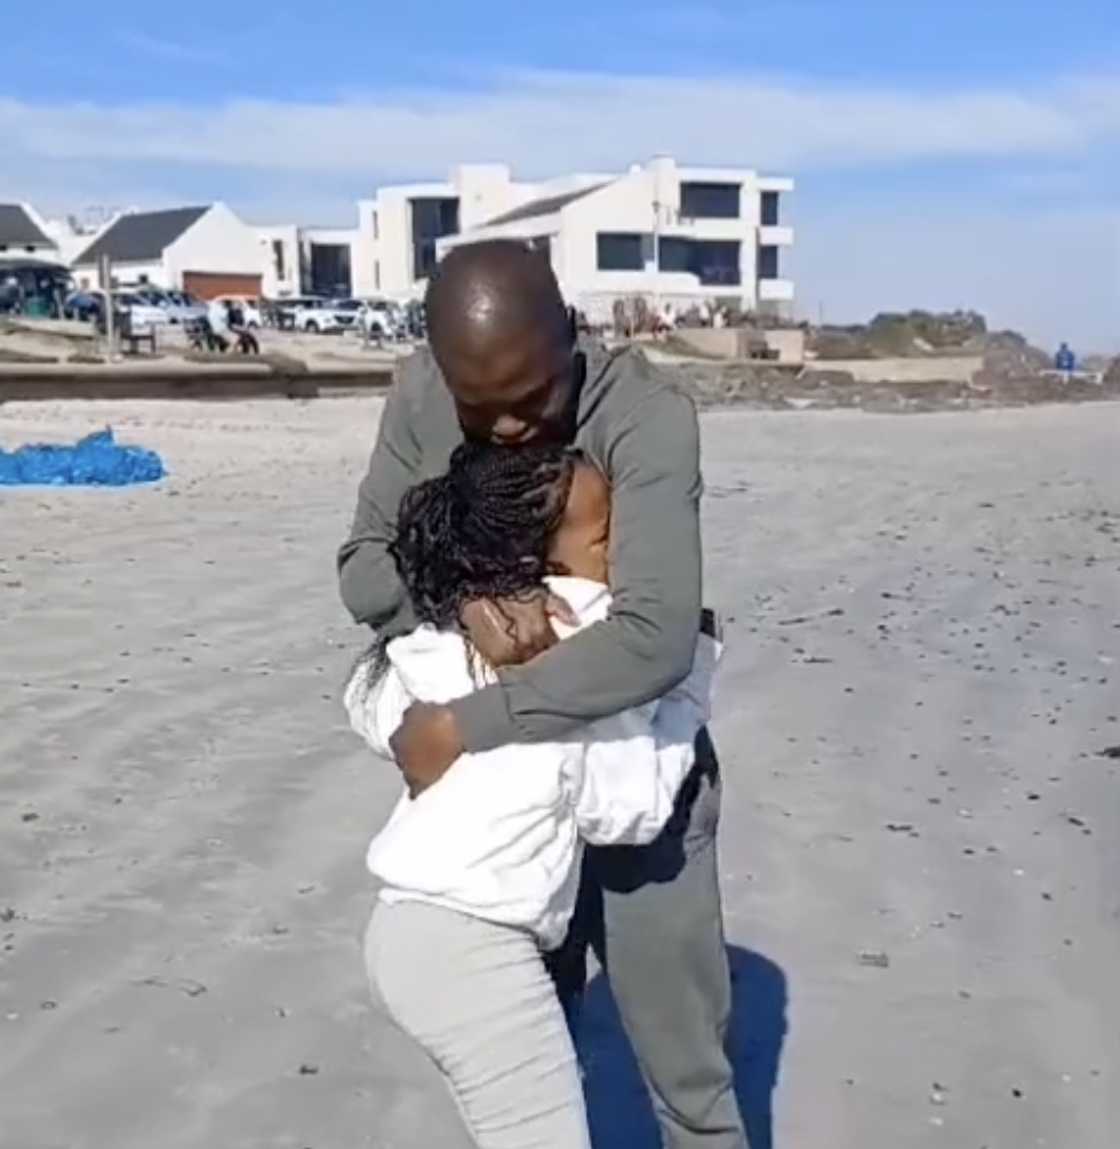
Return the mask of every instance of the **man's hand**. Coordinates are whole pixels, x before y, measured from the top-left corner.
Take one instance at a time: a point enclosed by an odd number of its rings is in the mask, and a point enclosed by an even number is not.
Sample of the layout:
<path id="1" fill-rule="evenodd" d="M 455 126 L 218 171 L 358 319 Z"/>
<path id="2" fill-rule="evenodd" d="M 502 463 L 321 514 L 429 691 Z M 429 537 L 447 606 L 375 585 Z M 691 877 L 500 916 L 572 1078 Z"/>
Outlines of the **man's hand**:
<path id="1" fill-rule="evenodd" d="M 526 663 L 556 643 L 557 637 L 552 625 L 552 618 L 577 626 L 578 620 L 569 604 L 562 598 L 543 590 L 514 599 L 477 599 L 462 607 L 460 621 L 477 651 L 493 668 Z"/>
<path id="2" fill-rule="evenodd" d="M 390 746 L 412 797 L 416 796 L 441 779 L 454 762 L 464 751 L 454 714 L 448 707 L 427 703 L 415 703 L 406 711 L 400 726 L 390 740 Z"/>

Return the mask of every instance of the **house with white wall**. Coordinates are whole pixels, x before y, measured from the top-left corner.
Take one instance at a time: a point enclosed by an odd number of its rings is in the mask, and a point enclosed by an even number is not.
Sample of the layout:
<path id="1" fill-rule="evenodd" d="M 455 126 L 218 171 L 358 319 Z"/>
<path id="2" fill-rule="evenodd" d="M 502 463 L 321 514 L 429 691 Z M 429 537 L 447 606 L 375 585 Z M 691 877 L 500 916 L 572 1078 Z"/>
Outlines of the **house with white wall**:
<path id="1" fill-rule="evenodd" d="M 528 241 L 547 251 L 566 298 L 596 322 L 609 319 L 614 300 L 639 296 L 680 309 L 706 301 L 722 301 L 753 312 L 789 313 L 794 299 L 794 284 L 782 268 L 794 237 L 792 229 L 783 222 L 783 197 L 793 190 L 793 180 L 760 176 L 751 169 L 678 166 L 671 157 L 659 157 L 645 165 L 634 165 L 627 173 L 557 192 L 553 186 L 543 185 L 544 195 L 459 233 L 440 237 L 436 245 L 440 257 L 457 245 L 506 237 Z"/>
<path id="2" fill-rule="evenodd" d="M 183 290 L 205 300 L 222 294 L 261 295 L 263 274 L 262 247 L 258 233 L 222 203 L 149 212 L 126 212 L 115 219 L 100 235 L 73 260 L 72 269 L 79 286 L 97 286 L 99 261 L 104 254 L 110 258 L 115 283 L 147 283 L 167 289 Z"/>
<path id="3" fill-rule="evenodd" d="M 358 228 L 350 236 L 351 284 L 355 296 L 406 299 L 421 296 L 434 263 L 456 245 L 492 238 L 517 238 L 546 247 L 566 297 L 593 318 L 608 318 L 615 299 L 641 294 L 682 308 L 698 302 L 722 300 L 748 310 L 789 312 L 795 291 L 785 266 L 794 231 L 785 223 L 784 201 L 795 185 L 791 179 L 761 176 L 751 168 L 684 167 L 669 157 L 660 157 L 622 173 L 575 173 L 542 182 L 518 182 L 503 164 L 467 164 L 454 168 L 446 181 L 382 187 L 373 198 L 358 202 Z"/>
<path id="4" fill-rule="evenodd" d="M 542 194 L 541 185 L 515 181 L 507 164 L 463 164 L 451 170 L 448 180 L 382 187 L 372 199 L 360 201 L 358 226 L 353 259 L 353 283 L 356 296 L 385 296 L 401 300 L 419 296 L 438 257 L 437 244 L 441 239 L 475 229 L 494 217 L 510 211 Z M 567 182 L 579 185 L 596 179 L 592 176 L 571 176 Z"/>
<path id="5" fill-rule="evenodd" d="M 54 238 L 50 235 L 45 222 L 30 205 L 21 203 L 6 204 L 0 202 L 0 259 L 23 259 L 30 258 L 56 260 L 60 258 L 58 246 Z"/>

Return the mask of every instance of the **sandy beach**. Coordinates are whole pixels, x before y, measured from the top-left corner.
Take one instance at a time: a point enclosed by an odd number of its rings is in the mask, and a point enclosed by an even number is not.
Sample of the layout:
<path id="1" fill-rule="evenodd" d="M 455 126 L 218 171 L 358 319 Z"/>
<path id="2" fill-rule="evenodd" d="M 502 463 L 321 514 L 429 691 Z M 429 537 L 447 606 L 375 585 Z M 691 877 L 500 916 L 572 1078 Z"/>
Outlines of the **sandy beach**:
<path id="1" fill-rule="evenodd" d="M 721 863 L 736 990 L 734 1048 L 754 1149 L 1114 1149 L 1120 1131 L 1120 404 L 898 417 L 849 412 L 778 414 L 715 411 L 703 417 L 708 600 L 726 614 L 728 644 L 714 727 L 726 771 Z M 73 438 L 111 422 L 121 439 L 160 450 L 172 476 L 152 489 L 0 491 L 0 1148 L 19 1149 L 467 1149 L 452 1107 L 419 1054 L 369 1012 L 358 947 L 372 899 L 364 846 L 397 795 L 395 772 L 370 757 L 346 727 L 338 694 L 363 638 L 338 604 L 333 563 L 378 421 L 377 398 L 312 402 L 17 404 L 0 406 L 0 445 Z M 585 1049 L 592 1120 L 604 1149 L 654 1149 L 654 1128 L 600 981 L 594 986 Z"/>

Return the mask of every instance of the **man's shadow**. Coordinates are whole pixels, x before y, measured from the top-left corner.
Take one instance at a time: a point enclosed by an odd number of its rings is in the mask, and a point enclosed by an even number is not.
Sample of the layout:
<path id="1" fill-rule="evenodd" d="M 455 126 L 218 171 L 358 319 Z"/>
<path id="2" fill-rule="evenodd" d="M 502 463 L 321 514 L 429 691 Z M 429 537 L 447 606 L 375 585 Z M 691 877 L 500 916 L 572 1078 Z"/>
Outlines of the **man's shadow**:
<path id="1" fill-rule="evenodd" d="M 787 981 L 780 967 L 760 954 L 732 945 L 728 950 L 732 976 L 733 1006 L 728 1045 L 735 1072 L 736 1090 L 751 1149 L 773 1149 L 772 1096 L 777 1083 L 782 1049 L 787 1029 Z M 648 1096 L 612 1000 L 606 978 L 600 973 L 590 982 L 581 1012 L 578 1044 L 585 1075 L 585 1088 L 594 1145 L 613 1149 L 656 1149 L 660 1142 Z"/>

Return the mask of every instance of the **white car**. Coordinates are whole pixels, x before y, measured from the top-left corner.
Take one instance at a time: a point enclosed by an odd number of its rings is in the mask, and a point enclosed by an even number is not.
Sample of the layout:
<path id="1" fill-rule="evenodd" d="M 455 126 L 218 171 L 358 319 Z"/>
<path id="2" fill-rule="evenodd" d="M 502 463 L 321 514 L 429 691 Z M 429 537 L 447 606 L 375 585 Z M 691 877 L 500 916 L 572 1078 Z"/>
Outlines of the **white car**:
<path id="1" fill-rule="evenodd" d="M 145 330 L 165 326 L 170 322 L 167 309 L 149 301 L 141 295 L 129 291 L 114 290 L 112 294 L 114 312 L 119 313 L 123 311 L 128 313 L 133 331 Z"/>
<path id="2" fill-rule="evenodd" d="M 166 293 L 169 320 L 173 324 L 189 324 L 198 321 L 207 314 L 207 306 L 186 292 L 170 291 Z"/>
<path id="3" fill-rule="evenodd" d="M 250 297 L 229 295 L 218 297 L 217 301 L 240 310 L 247 328 L 252 329 L 259 329 L 263 324 L 262 315 L 258 300 Z"/>
<path id="4" fill-rule="evenodd" d="M 358 324 L 363 332 L 368 338 L 379 339 L 397 339 L 404 329 L 403 319 L 397 306 L 385 300 L 374 299 L 365 301 L 358 312 Z"/>
<path id="5" fill-rule="evenodd" d="M 334 308 L 327 301 L 305 301 L 292 310 L 292 326 L 294 330 L 311 333 L 329 333 L 341 331 L 346 325 L 341 322 Z"/>

